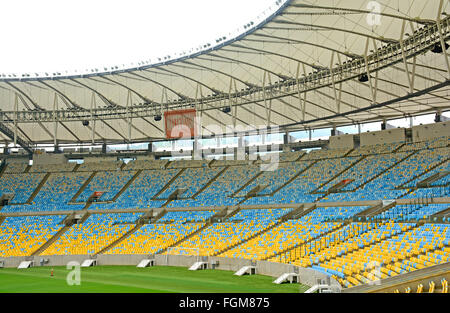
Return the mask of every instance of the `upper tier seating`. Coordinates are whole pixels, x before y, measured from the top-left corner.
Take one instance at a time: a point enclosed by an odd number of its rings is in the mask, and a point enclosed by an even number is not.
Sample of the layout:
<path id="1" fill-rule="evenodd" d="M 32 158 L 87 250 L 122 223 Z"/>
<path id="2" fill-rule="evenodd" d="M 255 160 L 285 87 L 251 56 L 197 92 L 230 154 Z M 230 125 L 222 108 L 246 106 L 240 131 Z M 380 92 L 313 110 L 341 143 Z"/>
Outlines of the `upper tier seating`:
<path id="1" fill-rule="evenodd" d="M 134 171 L 109 171 L 105 172 L 98 172 L 79 196 L 76 201 L 83 202 L 87 201 L 92 194 L 97 191 L 104 191 L 105 193 L 100 200 L 105 201 L 112 200 L 112 199 L 128 181 L 132 178 L 135 173 Z"/>
<path id="2" fill-rule="evenodd" d="M 89 176 L 88 172 L 80 173 L 75 173 L 70 172 L 66 173 L 52 173 L 34 200 L 30 205 L 9 205 L 3 208 L 3 212 L 29 212 L 48 211 L 79 210 L 83 208 L 85 204 L 77 205 L 69 205 L 68 203 L 76 193 Z"/>
<path id="3" fill-rule="evenodd" d="M 130 161 L 124 168 L 124 170 L 130 170 L 149 169 L 164 169 L 166 164 L 168 163 L 168 160 L 133 160 L 135 161 Z"/>
<path id="4" fill-rule="evenodd" d="M 312 150 L 304 156 L 301 160 L 303 161 L 318 160 L 327 159 L 338 158 L 342 157 L 350 152 L 350 149 L 332 149 L 328 150 L 324 149 L 319 149 L 315 150 Z"/>
<path id="5" fill-rule="evenodd" d="M 372 155 L 377 155 L 382 154 L 391 153 L 401 146 L 404 143 L 400 142 L 398 143 L 380 144 L 374 145 L 370 145 L 362 146 L 356 149 L 349 154 L 349 156 L 353 156 Z"/>
<path id="6" fill-rule="evenodd" d="M 279 154 L 279 161 L 282 162 L 293 162 L 295 161 L 304 155 L 305 155 L 305 152 L 303 151 L 296 151 L 294 152 L 284 152 Z"/>
<path id="7" fill-rule="evenodd" d="M 46 174 L 40 173 L 25 173 L 23 174 L 4 174 L 0 179 L 0 196 L 4 194 L 14 194 L 14 198 L 9 202 L 12 204 L 22 203 L 26 203 L 29 198 L 33 192 L 42 180 Z"/>
<path id="8" fill-rule="evenodd" d="M 449 141 L 450 137 L 448 136 L 444 136 L 420 142 L 414 142 L 408 143 L 404 146 L 399 149 L 399 151 L 412 151 L 428 149 L 447 147 L 449 146 Z"/>
<path id="9" fill-rule="evenodd" d="M 85 171 L 89 172 L 98 171 L 114 171 L 120 169 L 122 165 L 123 167 L 123 162 L 121 161 L 101 161 L 97 162 L 86 162 L 80 165 L 80 166 L 77 171 L 79 172 L 83 172 Z"/>
<path id="10" fill-rule="evenodd" d="M 24 172 L 28 165 L 29 164 L 23 163 L 7 163 L 6 168 L 4 173 L 8 173 L 12 174 L 16 173 L 16 174 Z"/>
<path id="11" fill-rule="evenodd" d="M 76 165 L 76 163 L 72 163 L 58 164 L 33 164 L 28 172 L 32 173 L 36 172 L 37 173 L 54 173 L 65 172 L 69 172 L 73 171 Z"/>

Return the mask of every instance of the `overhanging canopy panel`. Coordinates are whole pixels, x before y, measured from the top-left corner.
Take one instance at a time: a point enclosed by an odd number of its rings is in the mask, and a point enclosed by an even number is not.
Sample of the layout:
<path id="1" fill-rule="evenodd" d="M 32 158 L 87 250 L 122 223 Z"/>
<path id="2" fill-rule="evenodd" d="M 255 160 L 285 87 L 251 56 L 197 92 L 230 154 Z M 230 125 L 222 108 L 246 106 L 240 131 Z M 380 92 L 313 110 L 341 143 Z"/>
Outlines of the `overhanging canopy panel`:
<path id="1" fill-rule="evenodd" d="M 165 138 L 163 121 L 155 121 L 153 117 L 169 110 L 195 107 L 201 117 L 203 134 L 226 132 L 226 126 L 248 126 L 277 125 L 289 130 L 347 125 L 420 114 L 450 108 L 449 82 L 450 74 L 448 51 L 439 51 L 439 47 L 445 46 L 450 36 L 449 1 L 436 0 L 382 0 L 369 5 L 368 1 L 340 0 L 294 1 L 284 7 L 266 24 L 257 26 L 253 32 L 218 49 L 208 51 L 197 56 L 164 64 L 117 73 L 102 74 L 86 77 L 66 77 L 50 79 L 12 79 L 0 80 L 1 120 L 11 128 L 17 127 L 17 135 L 31 142 L 119 142 L 138 141 Z M 232 108 L 227 114 L 222 111 L 227 107 Z M 89 125 L 83 125 L 80 121 L 90 121 Z"/>

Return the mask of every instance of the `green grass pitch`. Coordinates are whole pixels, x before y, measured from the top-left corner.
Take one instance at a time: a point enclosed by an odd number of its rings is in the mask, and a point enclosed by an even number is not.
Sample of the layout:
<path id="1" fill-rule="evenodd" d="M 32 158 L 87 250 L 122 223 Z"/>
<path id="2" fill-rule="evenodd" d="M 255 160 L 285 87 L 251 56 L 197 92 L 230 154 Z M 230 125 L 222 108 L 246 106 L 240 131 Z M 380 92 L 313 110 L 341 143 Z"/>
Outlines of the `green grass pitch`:
<path id="1" fill-rule="evenodd" d="M 237 277 L 232 274 L 234 272 L 217 270 L 190 271 L 186 268 L 161 266 L 146 268 L 137 268 L 133 266 L 100 266 L 88 268 L 81 268 L 81 286 L 68 286 L 66 278 L 70 271 L 63 267 L 54 267 L 54 276 L 51 277 L 51 267 L 35 267 L 28 269 L 15 269 L 8 268 L 0 269 L 0 293 L 297 293 L 306 291 L 309 287 L 299 284 L 287 284 L 277 285 L 272 283 L 273 277 L 257 275 Z"/>

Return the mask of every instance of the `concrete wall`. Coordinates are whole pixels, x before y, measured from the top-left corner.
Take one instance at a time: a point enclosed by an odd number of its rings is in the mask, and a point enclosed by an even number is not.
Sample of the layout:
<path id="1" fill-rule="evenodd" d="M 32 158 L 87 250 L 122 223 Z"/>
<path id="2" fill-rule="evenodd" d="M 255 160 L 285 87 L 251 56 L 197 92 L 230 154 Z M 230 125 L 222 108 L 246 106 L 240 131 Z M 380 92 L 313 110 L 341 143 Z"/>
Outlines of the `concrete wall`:
<path id="1" fill-rule="evenodd" d="M 6 158 L 6 162 L 11 164 L 12 163 L 28 164 L 27 165 L 29 164 L 29 158 L 27 157 L 22 157 L 18 158 L 16 157 L 12 157 L 10 158 Z"/>
<path id="2" fill-rule="evenodd" d="M 450 136 L 450 122 L 443 122 L 439 123 L 425 125 L 415 126 L 412 128 L 412 132 L 413 142 L 419 142 L 424 141 L 438 137 L 446 136 Z"/>
<path id="3" fill-rule="evenodd" d="M 341 135 L 337 136 L 331 136 L 329 141 L 329 148 L 332 149 L 353 149 L 354 147 L 354 135 Z"/>
<path id="4" fill-rule="evenodd" d="M 396 128 L 398 129 L 393 129 L 381 131 L 361 133 L 360 136 L 360 146 L 368 146 L 380 144 L 398 143 L 399 142 L 406 141 L 406 128 Z"/>
<path id="5" fill-rule="evenodd" d="M 108 162 L 113 162 L 117 161 L 117 157 L 85 157 L 83 158 L 85 163 L 91 163 Z"/>
<path id="6" fill-rule="evenodd" d="M 155 255 L 155 262 L 156 266 L 164 266 L 189 267 L 198 261 L 204 261 L 209 263 L 218 261 L 217 270 L 225 270 L 234 272 L 245 266 L 251 265 L 252 260 L 215 257 L 204 257 L 176 255 Z M 291 273 L 297 271 L 300 276 L 300 283 L 310 286 L 317 284 L 317 280 L 327 280 L 328 276 L 309 268 L 301 268 L 288 264 L 276 263 L 264 261 L 255 261 L 257 274 L 269 276 L 276 278 L 285 273 Z M 68 255 L 64 256 L 46 256 L 24 257 L 15 257 L 0 259 L 5 262 L 5 267 L 12 268 L 17 267 L 22 261 L 29 260 L 34 260 L 36 266 L 40 266 L 39 262 L 41 258 L 48 259 L 49 263 L 45 265 L 49 267 L 54 266 L 65 266 L 70 262 L 74 261 L 81 264 L 85 260 L 91 258 L 89 255 Z M 98 255 L 96 258 L 98 266 L 105 265 L 131 265 L 135 266 L 142 260 L 150 257 L 147 255 Z M 339 283 L 331 277 L 331 286 L 334 291 L 340 292 L 342 289 Z"/>
<path id="7" fill-rule="evenodd" d="M 50 154 L 44 153 L 42 154 L 33 154 L 33 165 L 39 165 L 44 164 L 42 165 L 53 164 L 64 164 L 68 163 L 68 161 L 64 154 Z"/>
<path id="8" fill-rule="evenodd" d="M 148 155 L 138 156 L 135 158 L 138 160 L 148 160 L 152 161 L 155 160 L 155 156 L 152 154 Z"/>

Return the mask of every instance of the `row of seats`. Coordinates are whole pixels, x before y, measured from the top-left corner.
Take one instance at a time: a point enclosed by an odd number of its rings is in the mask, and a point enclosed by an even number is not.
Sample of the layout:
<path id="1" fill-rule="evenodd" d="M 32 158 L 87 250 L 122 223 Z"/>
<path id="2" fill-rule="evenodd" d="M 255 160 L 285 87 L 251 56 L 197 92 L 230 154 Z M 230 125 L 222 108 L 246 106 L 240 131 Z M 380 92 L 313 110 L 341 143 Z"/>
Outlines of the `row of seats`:
<path id="1" fill-rule="evenodd" d="M 204 223 L 213 216 L 217 213 L 217 210 L 209 210 L 205 211 L 170 211 L 164 214 L 164 216 L 159 219 L 157 223 L 174 223 L 199 222 Z"/>
<path id="2" fill-rule="evenodd" d="M 91 255 L 96 253 L 124 235 L 134 227 L 136 222 L 142 214 L 140 213 L 117 213 L 113 214 L 98 214 L 89 216 L 87 220 L 81 224 L 74 225 L 57 240 L 46 249 L 41 255 Z"/>
<path id="3" fill-rule="evenodd" d="M 404 152 L 429 149 L 445 147 L 448 147 L 449 140 L 450 136 L 444 136 L 440 137 L 434 138 L 424 141 L 418 142 L 411 142 L 400 148 L 399 151 L 406 151 Z"/>
<path id="4" fill-rule="evenodd" d="M 135 173 L 134 171 L 107 171 L 105 172 L 97 172 L 93 178 L 80 195 L 78 196 L 77 201 L 82 202 L 80 201 L 86 202 L 93 193 L 97 191 L 103 191 L 105 192 L 100 200 L 105 201 L 112 200 L 112 199 L 128 181 L 132 178 Z"/>
<path id="5" fill-rule="evenodd" d="M 439 291 L 441 293 L 448 293 L 448 281 L 444 278 L 440 280 L 441 287 Z M 427 292 L 430 293 L 436 293 L 437 291 L 437 287 L 435 282 L 431 280 L 428 284 L 428 288 Z M 423 284 L 418 284 L 420 285 L 417 285 L 415 293 L 424 293 L 426 292 L 425 288 Z M 406 287 L 408 288 L 405 288 L 404 293 L 412 293 L 413 291 L 410 287 Z M 393 293 L 402 293 L 397 289 L 393 291 L 395 292 Z"/>
<path id="6" fill-rule="evenodd" d="M 60 211 L 81 210 L 84 206 L 83 204 L 73 205 L 68 204 L 69 200 L 73 198 L 77 192 L 90 175 L 88 172 L 80 173 L 75 173 L 70 172 L 66 173 L 53 173 L 49 176 L 47 181 L 43 186 L 40 192 L 36 196 L 30 205 L 8 205 L 3 208 L 3 212 L 30 212 L 53 211 Z"/>
<path id="7" fill-rule="evenodd" d="M 123 161 L 100 161 L 98 162 L 85 162 L 81 164 L 77 171 L 80 172 L 84 172 L 84 171 L 88 172 L 101 171 L 113 171 L 120 170 L 123 165 Z"/>
<path id="8" fill-rule="evenodd" d="M 396 142 L 398 143 L 379 144 L 362 146 L 357 149 L 353 150 L 349 155 L 350 156 L 375 155 L 391 153 L 397 149 L 402 145 L 405 143 L 401 142 Z"/>
<path id="9" fill-rule="evenodd" d="M 217 255 L 225 257 L 265 260 L 288 263 L 303 267 L 310 267 L 335 278 L 345 287 L 351 287 L 410 272 L 450 261 L 450 224 L 426 224 L 419 226 L 414 223 L 401 223 L 389 217 L 385 222 L 342 224 L 368 207 L 336 207 L 327 208 L 319 207 L 298 219 L 281 221 L 293 209 L 242 209 L 222 223 L 205 224 L 217 211 L 212 210 L 198 211 L 173 211 L 166 213 L 156 224 L 144 225 L 106 253 L 111 254 L 149 254 L 158 253 L 170 247 L 169 253 L 189 255 Z M 73 226 L 40 255 L 83 255 L 97 253 L 135 227 L 141 213 L 93 214 L 82 224 Z M 64 216 L 39 217 L 8 217 L 0 226 L 0 244 L 3 257 L 30 255 L 61 229 Z M 421 210 L 427 213 L 441 209 L 442 205 L 414 206 L 410 214 L 414 214 Z M 402 213 L 395 211 L 396 216 Z"/>
<path id="10" fill-rule="evenodd" d="M 67 172 L 71 172 L 75 169 L 76 163 L 70 162 L 67 163 L 61 164 L 38 164 L 31 166 L 29 172 L 32 173 L 54 173 Z M 9 167 L 11 165 L 8 165 L 8 169 Z"/>
<path id="11" fill-rule="evenodd" d="M 65 216 L 29 216 L 25 217 L 7 217 L 0 226 L 0 257 L 7 257 L 28 256 L 37 250 L 63 227 L 62 222 Z"/>
<path id="12" fill-rule="evenodd" d="M 205 187 L 224 167 L 210 167 L 187 168 L 156 199 L 152 199 L 181 169 L 167 169 L 143 170 L 138 177 L 114 203 L 106 204 L 95 204 L 91 209 L 144 208 L 152 208 L 161 207 L 169 195 L 178 189 L 187 189 L 180 199 L 170 202 L 168 207 L 201 207 L 234 205 L 244 200 L 244 205 L 314 202 L 319 200 L 323 202 L 357 201 L 364 200 L 386 200 L 404 198 L 442 197 L 450 194 L 449 185 L 432 188 L 410 189 L 403 187 L 427 175 L 420 175 L 427 171 L 434 173 L 434 167 L 447 160 L 450 151 L 448 147 L 418 151 L 404 160 L 408 153 L 394 153 L 365 156 L 363 160 L 359 157 L 328 158 L 311 161 L 287 162 L 278 164 L 273 171 L 262 171 L 259 165 L 243 166 L 230 166 L 209 186 L 193 199 L 187 199 Z M 121 169 L 99 171 L 76 201 L 84 202 L 96 191 L 107 191 L 101 200 L 112 200 L 117 193 L 130 179 L 137 172 L 122 170 Z M 13 192 L 17 195 L 10 204 L 26 202 L 45 174 L 39 173 L 5 174 L 0 179 L 0 195 Z M 333 193 L 325 196 L 325 192 L 331 187 L 344 179 L 354 179 L 341 193 Z M 87 171 L 51 173 L 51 176 L 62 174 L 69 178 L 73 175 L 78 175 L 81 181 L 93 172 Z M 61 196 L 58 200 L 58 207 L 64 207 L 71 199 L 74 193 L 68 193 L 65 197 Z M 263 187 L 258 196 L 245 200 L 245 196 L 257 186 Z M 56 182 L 50 179 L 38 195 L 51 189 Z M 34 210 L 35 206 L 12 207 L 11 210 Z M 96 163 L 87 163 L 83 170 L 98 169 Z M 105 169 L 110 169 L 115 162 L 105 162 Z M 448 161 L 437 168 L 448 169 Z M 73 188 L 80 188 L 77 180 Z M 446 184 L 444 178 L 441 183 Z"/>
<path id="13" fill-rule="evenodd" d="M 350 149 L 329 149 L 331 150 L 323 149 L 315 149 L 313 150 L 312 150 L 303 157 L 302 156 L 302 160 L 307 161 L 316 160 L 329 159 L 340 158 L 344 156 L 350 152 Z"/>
<path id="14" fill-rule="evenodd" d="M 168 170 L 143 170 L 140 174 L 129 186 L 119 198 L 114 203 L 104 204 L 94 204 L 89 207 L 90 210 L 109 209 L 127 209 L 150 208 L 159 208 L 166 202 L 163 200 L 153 200 L 154 196 L 180 171 L 177 169 L 170 169 Z"/>
<path id="15" fill-rule="evenodd" d="M 392 220 L 397 222 L 404 221 L 411 221 L 418 220 L 427 219 L 431 216 L 445 210 L 449 208 L 450 206 L 449 204 L 418 204 L 414 205 L 398 205 L 380 214 L 376 215 L 373 219 L 375 220 L 379 219 Z"/>
<path id="16" fill-rule="evenodd" d="M 439 166 L 431 170 L 424 175 L 422 175 L 419 177 L 405 184 L 405 187 L 412 188 L 416 187 L 419 182 L 431 177 L 439 173 L 449 173 L 450 171 L 450 163 L 448 160 Z M 438 186 L 442 186 L 447 184 L 443 178 L 445 178 L 449 176 L 448 174 L 447 176 L 442 178 L 442 179 L 432 183 L 432 185 Z M 447 182 L 448 184 L 448 179 Z"/>
<path id="17" fill-rule="evenodd" d="M 166 199 L 174 192 L 178 189 L 187 189 L 180 197 L 187 198 L 194 196 L 195 194 L 220 172 L 220 171 L 224 169 L 220 167 L 216 168 L 210 168 L 212 169 L 202 167 L 198 168 L 186 168 L 181 175 L 179 175 L 165 191 L 159 195 L 159 198 Z"/>
<path id="18" fill-rule="evenodd" d="M 355 189 L 362 185 L 373 177 L 375 177 L 404 158 L 409 154 L 406 153 L 395 153 L 391 154 L 370 155 L 354 166 L 340 175 L 336 178 L 320 189 L 322 192 L 326 192 L 332 187 L 344 180 L 354 180 L 345 186 L 342 190 L 345 191 L 350 191 Z"/>
<path id="19" fill-rule="evenodd" d="M 0 195 L 7 194 L 14 194 L 14 197 L 10 203 L 26 203 L 27 201 L 44 177 L 46 175 L 43 173 L 25 173 L 23 174 L 3 174 L 0 179 Z"/>
<path id="20" fill-rule="evenodd" d="M 191 255 L 196 253 L 193 249 L 199 249 L 201 255 L 213 255 L 218 254 L 224 250 L 245 240 L 253 235 L 266 229 L 273 225 L 284 215 L 290 212 L 292 209 L 261 209 L 257 210 L 242 210 L 223 223 L 215 223 L 204 229 L 199 233 L 192 237 L 184 241 L 178 246 L 179 250 L 177 254 Z"/>
<path id="21" fill-rule="evenodd" d="M 153 254 L 172 246 L 177 242 L 200 229 L 210 217 L 214 215 L 216 211 L 173 211 L 167 213 L 154 224 L 144 225 L 129 237 L 124 240 L 118 245 L 107 252 L 107 254 Z"/>
<path id="22" fill-rule="evenodd" d="M 376 176 L 368 177 L 367 183 L 354 192 L 335 193 L 329 195 L 320 201 L 347 201 L 370 200 L 388 200 L 406 197 L 412 190 L 399 188 L 408 183 L 423 173 L 433 169 L 433 167 L 438 165 L 448 159 L 450 152 L 450 148 L 439 148 L 431 150 L 420 150 L 403 161 L 397 164 L 380 175 Z M 427 192 L 428 187 L 424 189 L 419 189 L 420 193 L 416 196 L 412 196 L 420 199 L 422 192 Z M 371 171 L 369 168 L 364 171 Z"/>

